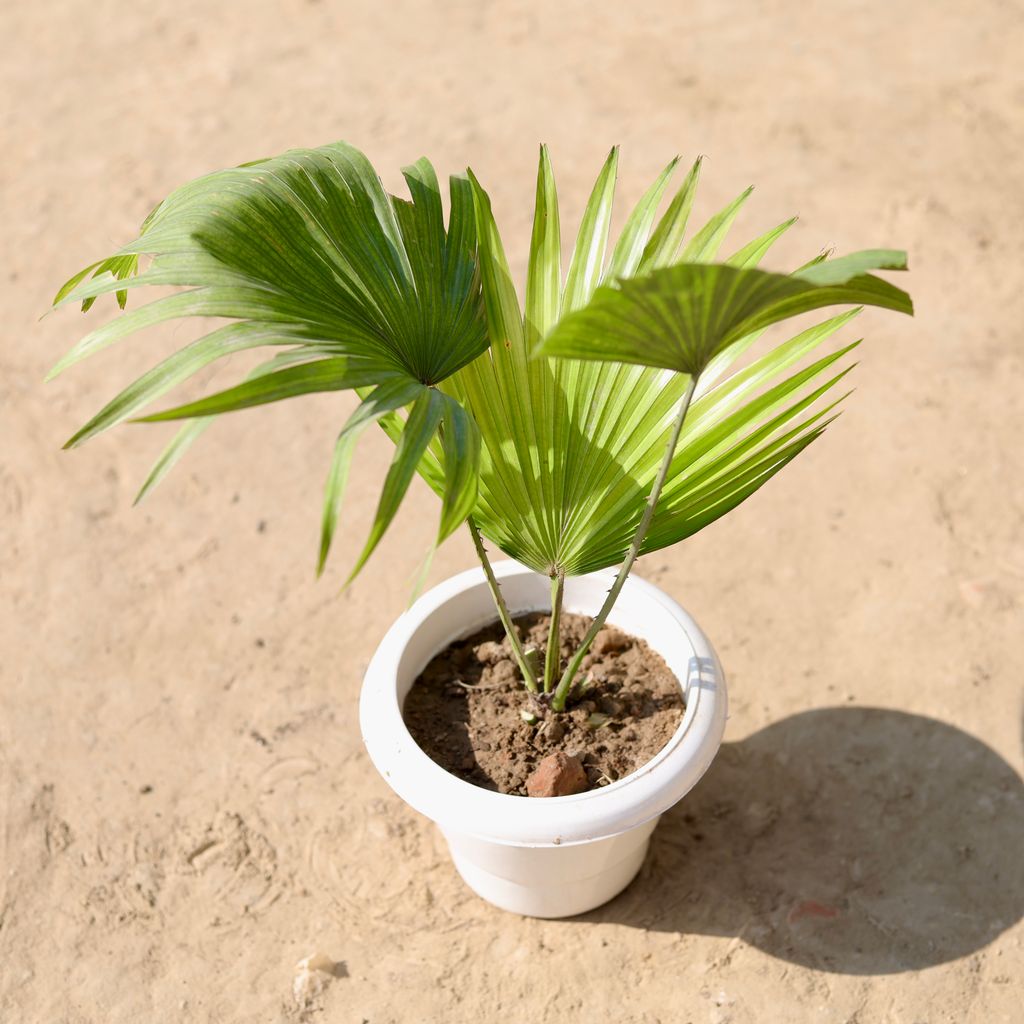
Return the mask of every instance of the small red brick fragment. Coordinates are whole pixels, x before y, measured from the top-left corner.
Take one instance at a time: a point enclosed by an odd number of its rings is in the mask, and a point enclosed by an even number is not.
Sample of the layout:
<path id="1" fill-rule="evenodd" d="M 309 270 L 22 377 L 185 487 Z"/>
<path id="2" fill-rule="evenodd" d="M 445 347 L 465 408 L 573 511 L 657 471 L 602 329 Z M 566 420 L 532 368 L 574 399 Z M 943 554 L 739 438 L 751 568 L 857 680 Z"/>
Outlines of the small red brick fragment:
<path id="1" fill-rule="evenodd" d="M 588 790 L 589 783 L 582 764 L 577 756 L 570 756 L 562 752 L 557 752 L 544 758 L 526 781 L 526 788 L 529 797 L 550 797 L 572 795 Z"/>

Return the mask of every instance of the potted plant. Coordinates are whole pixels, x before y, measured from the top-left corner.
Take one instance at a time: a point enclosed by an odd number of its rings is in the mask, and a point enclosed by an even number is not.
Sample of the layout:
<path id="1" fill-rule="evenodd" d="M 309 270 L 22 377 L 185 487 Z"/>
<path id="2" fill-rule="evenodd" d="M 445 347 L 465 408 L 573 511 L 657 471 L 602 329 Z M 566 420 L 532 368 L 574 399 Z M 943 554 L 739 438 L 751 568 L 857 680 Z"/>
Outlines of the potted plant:
<path id="1" fill-rule="evenodd" d="M 786 221 L 718 261 L 719 251 L 749 189 L 687 237 L 686 230 L 700 171 L 698 159 L 658 218 L 677 161 L 672 161 L 640 200 L 608 254 L 617 151 L 608 156 L 586 206 L 567 270 L 562 275 L 559 211 L 549 154 L 542 146 L 524 303 L 521 308 L 486 193 L 472 173 L 451 177 L 447 221 L 437 176 L 425 159 L 404 170 L 410 201 L 387 194 L 364 154 L 340 142 L 218 172 L 178 188 L 149 215 L 135 241 L 74 276 L 56 296 L 56 306 L 113 292 L 123 310 L 129 289 L 152 285 L 182 288 L 90 332 L 55 367 L 54 373 L 144 327 L 177 317 L 212 316 L 229 321 L 176 352 L 124 389 L 70 439 L 69 448 L 126 419 L 204 367 L 244 349 L 270 348 L 270 358 L 230 389 L 138 419 L 186 421 L 141 488 L 148 493 L 216 415 L 314 392 L 354 390 L 361 401 L 336 434 L 324 500 L 318 567 L 324 569 L 356 440 L 374 422 L 396 443 L 372 527 L 349 579 L 359 572 L 385 533 L 417 471 L 442 500 L 436 545 L 466 523 L 481 565 L 422 595 L 384 637 L 366 673 L 359 717 L 369 755 L 398 794 L 438 823 L 468 884 L 499 906 L 540 917 L 576 914 L 611 898 L 634 877 L 658 817 L 693 786 L 718 750 L 725 721 L 725 681 L 711 645 L 685 611 L 657 587 L 629 575 L 638 555 L 678 543 L 737 506 L 817 438 L 836 415 L 836 387 L 851 367 L 840 364 L 857 342 L 820 356 L 817 350 L 857 313 L 857 308 L 809 325 L 754 358 L 750 348 L 773 324 L 823 307 L 871 305 L 911 313 L 909 296 L 870 271 L 906 269 L 904 253 L 878 249 L 833 259 L 822 253 L 789 275 L 762 271 L 757 264 L 794 221 Z M 491 565 L 487 542 L 512 559 Z"/>

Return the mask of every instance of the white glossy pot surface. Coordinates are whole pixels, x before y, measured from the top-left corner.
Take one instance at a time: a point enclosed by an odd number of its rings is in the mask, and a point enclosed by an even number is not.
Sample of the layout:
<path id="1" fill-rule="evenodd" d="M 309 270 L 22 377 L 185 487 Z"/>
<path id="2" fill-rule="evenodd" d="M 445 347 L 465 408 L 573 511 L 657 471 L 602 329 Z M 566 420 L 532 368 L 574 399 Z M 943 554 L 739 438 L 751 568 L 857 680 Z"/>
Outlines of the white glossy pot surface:
<path id="1" fill-rule="evenodd" d="M 659 815 L 680 800 L 705 772 L 720 745 L 726 717 L 726 692 L 721 666 L 708 640 L 683 608 L 652 584 L 633 576 L 627 581 L 608 621 L 645 641 L 664 659 L 684 687 L 686 708 L 680 727 L 659 754 L 638 770 L 611 785 L 574 796 L 538 799 L 500 794 L 467 783 L 441 768 L 419 748 L 402 722 L 403 700 L 424 666 L 451 642 L 469 635 L 497 619 L 482 569 L 476 568 L 448 580 L 423 595 L 388 631 L 366 671 L 360 702 L 360 723 L 366 748 L 377 769 L 400 797 L 436 823 L 446 837 L 459 874 L 479 895 L 502 908 L 533 917 L 563 917 L 581 913 L 606 902 L 627 886 L 640 868 Z M 508 560 L 493 566 L 513 615 L 547 609 L 550 598 L 549 579 Z M 609 572 L 565 579 L 564 609 L 587 616 L 597 613 L 614 576 Z"/>

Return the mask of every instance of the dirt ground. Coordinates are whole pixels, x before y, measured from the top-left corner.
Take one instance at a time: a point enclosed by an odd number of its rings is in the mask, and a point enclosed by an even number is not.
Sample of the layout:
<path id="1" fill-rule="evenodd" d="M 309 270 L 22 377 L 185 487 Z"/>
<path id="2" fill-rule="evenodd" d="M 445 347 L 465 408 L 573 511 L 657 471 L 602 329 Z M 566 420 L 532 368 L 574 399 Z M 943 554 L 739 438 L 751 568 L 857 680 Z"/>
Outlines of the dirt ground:
<path id="1" fill-rule="evenodd" d="M 45 2 L 0 10 L 4 325 L 0 378 L 0 1019 L 6 1024 L 120 1024 L 124 1022 L 589 1022 L 696 1024 L 1012 1022 L 1021 1020 L 1024 804 L 1021 753 L 1024 503 L 1021 225 L 1024 221 L 1024 10 L 1019 2 L 549 3 L 110 2 Z M 130 237 L 153 203 L 182 181 L 214 168 L 340 137 L 362 146 L 396 189 L 401 165 L 428 153 L 444 173 L 471 165 L 490 191 L 516 269 L 525 263 L 537 142 L 551 144 L 567 225 L 573 223 L 608 146 L 622 143 L 619 214 L 672 154 L 708 154 L 700 210 L 711 211 L 752 181 L 759 186 L 737 233 L 743 241 L 795 211 L 802 217 L 772 264 L 784 268 L 828 245 L 907 247 L 917 318 L 865 313 L 857 393 L 830 434 L 727 520 L 640 568 L 688 606 L 718 645 L 731 684 L 731 716 L 721 756 L 690 798 L 664 818 L 641 876 L 617 901 L 577 921 L 522 920 L 485 906 L 462 886 L 433 827 L 397 802 L 363 755 L 355 712 L 361 673 L 384 630 L 402 610 L 438 509 L 422 486 L 358 584 L 338 597 L 345 566 L 365 534 L 389 449 L 382 437 L 367 438 L 346 512 L 350 532 L 328 580 L 313 580 L 319 496 L 334 433 L 350 401 L 334 395 L 238 416 L 215 427 L 144 507 L 130 501 L 165 436 L 161 428 L 126 426 L 69 455 L 59 447 L 75 427 L 188 329 L 178 326 L 117 347 L 44 387 L 43 374 L 84 329 L 78 313 L 37 319 L 66 275 Z M 435 581 L 472 564 L 471 544 L 461 535 L 441 549 L 430 575 Z M 329 968 L 295 998 L 295 962 L 318 952 Z"/>

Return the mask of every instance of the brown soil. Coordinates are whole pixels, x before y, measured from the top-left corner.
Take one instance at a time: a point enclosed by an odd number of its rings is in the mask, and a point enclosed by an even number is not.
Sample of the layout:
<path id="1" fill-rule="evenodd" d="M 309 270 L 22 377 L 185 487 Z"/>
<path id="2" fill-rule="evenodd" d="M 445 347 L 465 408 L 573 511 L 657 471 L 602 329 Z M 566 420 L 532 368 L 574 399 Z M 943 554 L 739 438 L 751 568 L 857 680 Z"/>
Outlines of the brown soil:
<path id="1" fill-rule="evenodd" d="M 679 725 L 684 707 L 680 683 L 661 658 L 642 641 L 611 627 L 603 628 L 582 665 L 581 680 L 589 676 L 594 684 L 561 714 L 539 707 L 526 691 L 499 622 L 450 645 L 430 662 L 409 692 L 404 705 L 405 722 L 417 743 L 435 762 L 465 781 L 507 794 L 526 795 L 526 781 L 542 759 L 558 751 L 581 757 L 591 787 L 609 784 L 639 768 L 659 752 Z M 516 620 L 524 644 L 546 650 L 550 616 L 534 614 Z M 562 665 L 578 646 L 591 621 L 584 616 L 562 616 Z M 525 721 L 522 712 L 534 713 L 536 721 Z"/>

